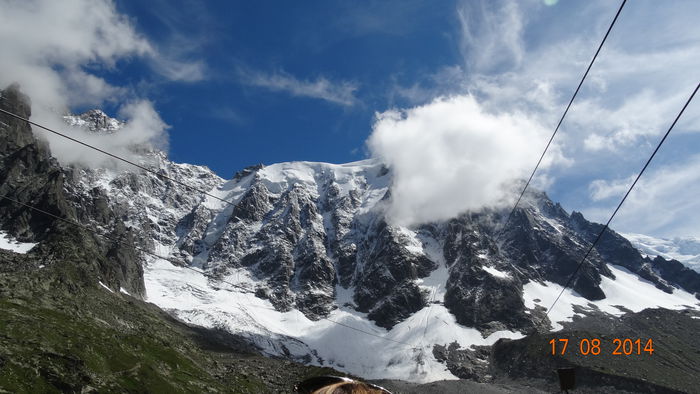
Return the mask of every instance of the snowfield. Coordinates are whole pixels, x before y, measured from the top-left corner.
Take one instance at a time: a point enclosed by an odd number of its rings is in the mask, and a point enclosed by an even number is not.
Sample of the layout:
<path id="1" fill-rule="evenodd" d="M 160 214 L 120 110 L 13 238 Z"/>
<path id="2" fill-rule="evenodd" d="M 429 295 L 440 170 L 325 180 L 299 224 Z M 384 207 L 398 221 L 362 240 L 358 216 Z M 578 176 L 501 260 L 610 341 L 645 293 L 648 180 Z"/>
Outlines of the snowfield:
<path id="1" fill-rule="evenodd" d="M 149 300 L 186 322 L 210 328 L 219 328 L 248 337 L 268 355 L 293 355 L 300 359 L 309 354 L 313 354 L 310 364 L 331 366 L 337 369 L 369 379 L 381 378 L 425 382 L 448 379 L 457 379 L 445 366 L 433 358 L 432 349 L 434 344 L 446 345 L 456 341 L 463 349 L 473 345 L 491 345 L 501 338 L 517 339 L 524 337 L 521 332 L 499 331 L 484 338 L 477 329 L 464 327 L 457 323 L 454 316 L 441 304 L 431 304 L 389 330 L 377 326 L 363 314 L 342 306 L 332 312 L 327 319 L 311 321 L 299 311 L 279 312 L 268 301 L 258 298 L 253 293 L 256 282 L 244 268 L 224 278 L 225 282 L 211 281 L 200 271 L 174 266 L 165 260 L 154 260 L 145 268 L 145 280 Z M 618 316 L 624 313 L 618 306 L 637 312 L 650 307 L 662 307 L 670 309 L 698 308 L 698 302 L 693 295 L 681 290 L 668 294 L 621 267 L 608 266 L 617 279 L 603 278 L 602 287 L 608 298 L 598 301 L 589 301 L 567 288 L 549 316 L 553 323 L 553 332 L 564 328 L 559 322 L 572 321 L 575 305 L 590 309 L 595 309 Z M 531 309 L 538 305 L 548 308 L 562 289 L 560 285 L 549 282 L 543 283 L 530 282 L 524 286 L 525 306 Z M 422 280 L 421 287 L 430 290 L 434 301 L 442 301 L 447 269 L 440 266 L 432 275 Z M 338 306 L 351 301 L 352 291 L 337 287 Z M 501 272 L 494 270 L 499 277 Z"/>
<path id="2" fill-rule="evenodd" d="M 150 260 L 144 270 L 147 299 L 185 322 L 211 328 L 218 328 L 247 337 L 267 355 L 288 356 L 305 363 L 328 366 L 369 379 L 377 378 L 398 379 L 422 383 L 446 379 L 458 379 L 442 364 L 433 357 L 433 345 L 447 345 L 456 342 L 464 349 L 474 345 L 491 345 L 501 338 L 522 338 L 523 333 L 515 331 L 498 331 L 484 338 L 477 329 L 461 326 L 443 304 L 449 273 L 441 242 L 409 228 L 397 226 L 397 236 L 410 254 L 426 256 L 438 266 L 430 275 L 414 282 L 429 295 L 428 305 L 388 330 L 378 326 L 364 314 L 354 310 L 353 289 L 335 285 L 335 309 L 324 319 L 313 321 L 296 309 L 285 312 L 276 311 L 270 301 L 254 296 L 255 289 L 261 285 L 248 268 L 227 267 L 222 280 L 211 280 L 208 276 L 213 267 L 221 267 L 223 263 L 210 259 L 210 252 L 229 229 L 232 207 L 209 197 L 203 199 L 201 205 L 211 211 L 212 218 L 203 230 L 200 251 L 192 256 L 188 267 L 175 266 L 165 260 Z M 357 191 L 358 204 L 354 211 L 338 211 L 346 218 L 356 217 L 360 222 L 371 220 L 389 186 L 387 178 L 377 177 L 380 165 L 372 160 L 340 165 L 322 163 L 300 162 L 274 164 L 259 170 L 258 176 L 268 191 L 276 196 L 301 184 L 315 198 L 324 199 L 324 183 L 333 178 L 341 196 Z M 567 288 L 549 316 L 555 331 L 563 328 L 560 322 L 571 321 L 575 313 L 574 305 L 620 316 L 626 310 L 638 311 L 655 306 L 677 309 L 699 305 L 693 295 L 680 290 L 667 294 L 621 267 L 608 266 L 617 279 L 602 278 L 601 288 L 606 293 L 607 299 L 591 302 Z M 238 203 L 250 188 L 253 177 L 246 175 L 229 181 L 210 176 L 201 186 L 221 198 Z M 562 289 L 552 282 L 529 281 L 523 288 L 525 307 L 532 309 L 537 305 L 548 308 Z M 183 206 L 176 210 L 144 193 L 141 197 L 156 223 L 159 218 L 170 217 L 173 224 L 190 211 Z M 154 251 L 161 256 L 176 256 L 179 240 L 165 232 L 154 244 Z M 490 265 L 488 252 L 484 251 L 477 256 L 484 261 L 483 270 L 499 280 L 513 280 L 510 273 Z M 313 227 L 318 233 L 335 234 L 329 212 L 320 212 Z M 236 230 L 244 236 L 258 233 L 265 224 L 253 222 Z M 172 171 L 201 174 L 203 170 L 176 165 L 162 160 Z M 552 220 L 550 224 L 560 234 L 560 223 Z M 250 244 L 260 249 L 264 245 Z"/>
<path id="3" fill-rule="evenodd" d="M 9 235 L 3 232 L 0 232 L 0 249 L 10 250 L 16 253 L 25 254 L 35 246 L 38 245 L 35 243 L 25 243 L 19 242 L 15 240 Z"/>
<path id="4" fill-rule="evenodd" d="M 424 308 L 388 331 L 376 325 L 363 314 L 342 306 L 332 312 L 327 319 L 312 321 L 297 310 L 277 312 L 268 301 L 254 296 L 255 280 L 243 269 L 224 278 L 227 283 L 210 281 L 202 272 L 175 266 L 164 260 L 154 260 L 145 268 L 145 280 L 149 300 L 186 322 L 210 328 L 219 328 L 248 337 L 269 355 L 283 355 L 288 353 L 300 358 L 313 353 L 311 364 L 329 366 L 370 379 L 375 378 L 399 379 L 420 382 L 457 378 L 433 357 L 432 348 L 434 344 L 446 345 L 457 341 L 463 348 L 472 345 L 491 345 L 501 338 L 522 338 L 520 332 L 500 331 L 483 338 L 478 330 L 459 325 L 452 314 L 442 305 L 432 305 Z M 339 304 L 348 290 L 339 288 Z M 438 270 L 434 275 L 443 276 L 445 272 Z M 430 278 L 426 278 L 425 283 L 434 282 Z M 445 295 L 435 287 L 435 293 Z"/>
<path id="5" fill-rule="evenodd" d="M 135 189 L 115 187 L 128 174 L 104 170 L 84 173 L 86 191 L 95 186 L 111 191 L 114 201 L 140 214 L 132 217 L 134 228 L 145 222 L 153 227 L 152 251 L 161 256 L 183 258 L 180 247 L 189 235 L 179 229 L 182 218 L 201 208 L 206 224 L 190 230 L 199 241 L 194 253 L 185 255 L 183 262 L 187 267 L 175 266 L 166 260 L 150 259 L 144 269 L 147 299 L 185 322 L 211 328 L 218 328 L 247 337 L 265 353 L 277 356 L 287 356 L 305 363 L 328 366 L 369 379 L 382 378 L 424 382 L 457 378 L 433 356 L 432 346 L 458 343 L 463 349 L 475 345 L 491 345 L 501 338 L 522 338 L 523 333 L 515 331 L 497 331 L 484 338 L 477 329 L 460 325 L 444 305 L 446 287 L 450 274 L 445 259 L 442 242 L 407 227 L 396 226 L 396 236 L 409 254 L 426 256 L 438 266 L 428 276 L 414 281 L 419 288 L 428 294 L 428 304 L 388 330 L 378 326 L 364 314 L 353 309 L 355 288 L 335 287 L 335 307 L 325 319 L 313 321 L 296 309 L 285 312 L 276 311 L 270 301 L 255 296 L 254 291 L 265 284 L 252 276 L 251 269 L 229 266 L 209 254 L 223 238 L 230 237 L 232 206 L 210 197 L 187 193 L 174 200 L 166 186 L 155 187 L 159 181 L 145 173 Z M 336 196 L 351 196 L 357 204 L 336 212 L 318 211 L 312 219 L 314 232 L 331 236 L 353 235 L 359 244 L 362 230 L 334 227 L 333 220 L 345 223 L 356 219 L 360 229 L 368 227 L 389 188 L 389 178 L 381 175 L 381 165 L 373 159 L 341 165 L 322 163 L 300 162 L 274 164 L 260 169 L 257 178 L 272 195 L 277 196 L 300 185 L 312 199 L 329 199 L 327 186 L 331 180 L 337 185 Z M 623 309 L 635 311 L 657 306 L 675 309 L 698 306 L 695 296 L 680 290 L 667 294 L 623 268 L 610 266 L 617 280 L 603 277 L 601 287 L 608 297 L 604 300 L 591 302 L 567 288 L 550 316 L 555 330 L 563 328 L 560 322 L 572 321 L 575 305 L 621 316 Z M 171 176 L 184 179 L 218 197 L 236 204 L 250 191 L 254 176 L 244 174 L 229 181 L 219 178 L 207 168 L 169 162 L 163 154 L 157 153 L 149 161 Z M 561 290 L 561 286 L 548 282 L 529 281 L 523 288 L 525 307 L 532 309 L 537 305 L 548 308 Z M 484 263 L 481 269 L 498 280 L 512 281 L 512 273 L 496 267 L 490 259 L 489 252 L 485 250 L 477 255 Z M 266 223 L 253 221 L 236 227 L 236 233 L 245 238 L 258 234 Z M 2 236 L 0 247 L 26 252 L 34 244 L 17 244 Z M 265 246 L 255 241 L 234 253 L 246 253 Z M 224 280 L 211 280 L 208 276 L 218 268 Z M 561 234 L 560 223 L 551 219 L 551 227 Z"/>
<path id="6" fill-rule="evenodd" d="M 676 288 L 672 294 L 666 293 L 656 287 L 651 283 L 630 272 L 621 266 L 607 265 L 615 276 L 615 280 L 602 276 L 601 289 L 605 292 L 606 298 L 598 301 L 589 301 L 569 288 L 565 290 L 555 306 L 549 313 L 549 317 L 553 324 L 553 331 L 558 331 L 564 327 L 559 322 L 570 322 L 575 314 L 573 306 L 577 305 L 589 309 L 596 309 L 611 314 L 619 316 L 625 313 L 624 309 L 617 308 L 618 305 L 635 313 L 647 308 L 660 307 L 671 309 L 699 308 L 700 304 L 694 295 Z M 551 282 L 539 283 L 532 281 L 524 285 L 524 296 L 525 306 L 531 309 L 538 305 L 548 309 L 562 290 L 562 286 Z"/>

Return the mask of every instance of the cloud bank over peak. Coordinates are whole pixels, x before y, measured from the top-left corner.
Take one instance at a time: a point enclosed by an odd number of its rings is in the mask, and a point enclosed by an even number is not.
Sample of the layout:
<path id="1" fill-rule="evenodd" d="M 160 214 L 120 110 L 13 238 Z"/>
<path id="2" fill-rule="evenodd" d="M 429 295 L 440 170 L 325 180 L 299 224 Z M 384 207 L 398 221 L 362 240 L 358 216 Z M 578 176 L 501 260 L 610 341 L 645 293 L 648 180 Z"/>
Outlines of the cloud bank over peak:
<path id="1" fill-rule="evenodd" d="M 0 89 L 18 81 L 23 91 L 32 99 L 32 119 L 81 139 L 86 137 L 83 131 L 66 126 L 59 116 L 76 107 L 100 107 L 107 102 L 126 102 L 119 114 L 133 121 L 123 130 L 94 142 L 104 149 L 117 154 L 125 153 L 132 144 L 149 144 L 162 147 L 167 145 L 166 127 L 149 101 L 136 95 L 130 86 L 119 86 L 111 83 L 102 76 L 119 67 L 120 63 L 137 59 L 149 64 L 156 73 L 169 80 L 190 81 L 201 78 L 203 64 L 182 62 L 163 54 L 138 32 L 130 19 L 119 12 L 111 0 L 67 0 L 58 2 L 49 0 L 0 0 L 0 40 L 3 44 L 3 53 L 0 57 Z M 64 164 L 79 162 L 98 166 L 110 163 L 109 159 L 100 160 L 75 144 L 62 142 L 53 137 L 47 137 L 56 156 Z"/>
<path id="2" fill-rule="evenodd" d="M 621 195 L 638 172 L 642 161 L 646 158 L 670 124 L 697 82 L 697 71 L 700 67 L 700 27 L 697 23 L 698 3 L 680 1 L 672 7 L 656 2 L 643 2 L 626 6 L 608 38 L 555 138 L 557 149 L 546 156 L 556 154 L 545 176 L 548 193 L 568 210 L 582 211 L 595 220 L 604 221 L 614 209 Z M 460 0 L 455 9 L 456 30 L 453 35 L 460 55 L 456 63 L 443 65 L 406 86 L 394 86 L 391 94 L 413 105 L 433 106 L 435 97 L 472 95 L 484 113 L 514 114 L 544 126 L 549 132 L 538 141 L 541 149 L 556 125 L 620 4 L 602 0 L 583 2 L 549 2 L 545 4 L 540 0 L 510 1 L 506 0 L 480 1 Z M 697 180 L 690 168 L 696 169 L 696 160 L 687 157 L 696 151 L 700 129 L 700 106 L 695 102 L 688 107 L 660 154 L 637 186 L 639 196 L 630 198 L 616 220 L 616 230 L 660 236 L 680 236 L 700 233 L 698 211 L 694 205 L 684 202 Z M 682 163 L 674 167 L 677 173 L 663 182 L 645 181 L 655 177 L 655 169 L 669 168 L 672 162 Z M 650 200 L 672 220 L 661 220 L 648 210 Z M 446 180 L 437 167 L 434 174 L 418 174 L 416 185 L 435 175 L 435 180 Z M 428 164 L 434 159 L 417 150 L 416 157 Z M 541 151 L 532 154 L 530 171 Z M 434 132 L 430 123 L 424 133 Z M 502 154 L 497 146 L 493 155 Z M 399 175 L 409 178 L 409 171 Z"/>
<path id="3" fill-rule="evenodd" d="M 120 109 L 119 117 L 125 121 L 122 127 L 114 133 L 95 133 L 76 126 L 67 126 L 61 117 L 51 112 L 43 112 L 37 117 L 33 116 L 41 124 L 55 125 L 54 129 L 95 147 L 132 161 L 139 161 L 142 157 L 143 150 L 152 148 L 167 151 L 168 141 L 167 129 L 170 127 L 161 119 L 150 101 L 146 100 L 126 102 Z M 35 134 L 48 141 L 53 154 L 63 164 L 74 164 L 90 167 L 106 167 L 120 169 L 134 169 L 123 162 L 39 128 L 33 127 Z"/>
<path id="4" fill-rule="evenodd" d="M 405 110 L 391 110 L 377 114 L 368 145 L 372 155 L 383 160 L 394 172 L 387 218 L 393 223 L 410 226 L 454 217 L 467 211 L 511 204 L 513 184 L 528 175 L 541 151 L 548 132 L 535 120 L 522 113 L 489 113 L 471 94 L 439 98 L 428 104 Z M 563 159 L 556 146 L 543 164 L 543 168 Z"/>

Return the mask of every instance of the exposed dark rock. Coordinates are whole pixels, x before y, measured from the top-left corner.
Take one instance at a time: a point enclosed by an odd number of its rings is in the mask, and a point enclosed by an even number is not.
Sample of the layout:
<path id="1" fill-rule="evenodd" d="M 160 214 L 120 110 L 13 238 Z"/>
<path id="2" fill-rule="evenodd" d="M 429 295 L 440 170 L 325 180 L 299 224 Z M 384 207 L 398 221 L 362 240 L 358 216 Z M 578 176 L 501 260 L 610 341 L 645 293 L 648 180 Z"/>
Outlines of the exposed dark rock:
<path id="1" fill-rule="evenodd" d="M 132 292 L 136 296 L 143 294 L 144 287 L 140 260 L 133 246 L 133 237 L 128 235 L 119 216 L 107 205 L 108 197 L 98 190 L 91 190 L 89 194 L 78 196 L 64 170 L 51 155 L 47 144 L 34 138 L 29 124 L 4 114 L 0 114 L 0 155 L 2 162 L 0 169 L 0 194 L 15 201 L 0 199 L 0 227 L 21 240 L 30 241 L 44 241 L 39 250 L 57 259 L 65 255 L 67 248 L 66 242 L 73 242 L 77 246 L 93 252 L 100 258 L 90 259 L 76 259 L 75 264 L 76 273 L 65 276 L 64 281 L 75 281 L 84 285 L 97 286 L 98 280 L 117 290 L 122 287 Z M 14 85 L 1 92 L 0 107 L 24 117 L 30 117 L 29 100 L 18 91 L 18 87 Z M 104 226 L 102 231 L 113 232 L 112 238 L 124 237 L 125 243 L 117 243 L 84 230 L 76 231 L 75 227 L 63 221 L 26 207 L 20 203 L 28 204 L 54 216 L 73 222 L 92 224 Z M 81 235 L 67 238 L 55 236 L 65 231 Z M 68 287 L 77 289 L 74 284 Z"/>
<path id="2" fill-rule="evenodd" d="M 251 188 L 243 197 L 239 203 L 235 206 L 231 216 L 232 220 L 245 220 L 254 221 L 261 220 L 270 209 L 271 207 L 267 189 L 264 184 L 257 182 Z"/>
<path id="3" fill-rule="evenodd" d="M 413 283 L 409 282 L 405 282 L 392 290 L 390 294 L 382 299 L 370 312 L 367 317 L 375 321 L 378 326 L 389 329 L 421 309 L 425 306 L 428 295 L 421 292 L 419 288 Z"/>
<path id="4" fill-rule="evenodd" d="M 572 289 L 590 300 L 597 300 L 606 297 L 599 286 L 601 274 L 608 276 L 612 275 L 596 251 L 592 252 L 579 269 L 578 267 L 590 244 L 577 233 L 576 229 L 562 228 L 554 228 L 550 221 L 566 223 L 569 217 L 548 200 L 543 203 L 546 208 L 541 212 L 552 212 L 557 216 L 549 217 L 536 217 L 532 211 L 520 208 L 515 211 L 511 220 L 512 226 L 504 232 L 502 249 L 512 262 L 525 272 L 530 272 L 532 276 L 552 281 L 561 285 L 566 285 L 572 274 L 578 269 L 576 277 L 570 285 Z"/>
<path id="5" fill-rule="evenodd" d="M 180 238 L 180 243 L 179 248 L 184 254 L 185 258 L 199 254 L 204 250 L 204 245 L 202 239 L 205 237 L 206 229 L 213 216 L 212 212 L 207 208 L 199 204 L 188 214 L 181 219 L 177 226 L 176 231 Z"/>
<path id="6" fill-rule="evenodd" d="M 700 299 L 700 274 L 675 260 L 667 260 L 659 256 L 650 261 L 650 266 L 654 273 L 656 273 L 662 278 L 681 287 L 682 289 L 695 294 L 696 298 Z M 649 262 L 650 258 L 645 258 L 645 262 Z"/>
<path id="7" fill-rule="evenodd" d="M 111 118 L 102 111 L 98 109 L 93 109 L 76 116 L 68 116 L 69 120 L 82 121 L 79 123 L 73 122 L 78 126 L 95 133 L 112 133 L 124 126 L 124 123 Z"/>
<path id="8" fill-rule="evenodd" d="M 246 177 L 247 176 L 252 174 L 265 167 L 264 166 L 263 164 L 256 164 L 258 165 L 249 166 L 235 173 L 232 179 L 234 181 L 238 181 Z"/>
<path id="9" fill-rule="evenodd" d="M 521 294 L 522 284 L 515 280 L 506 278 L 497 278 L 478 267 L 471 270 L 453 270 L 449 280 L 445 297 L 445 305 L 455 316 L 460 324 L 470 327 L 476 327 L 483 330 L 487 328 L 490 323 L 499 322 L 506 326 L 500 329 L 517 329 L 524 328 L 530 325 L 530 317 L 525 313 L 525 308 Z"/>
<path id="10" fill-rule="evenodd" d="M 446 346 L 436 345 L 433 348 L 433 355 L 439 361 L 445 363 L 448 369 L 456 376 L 462 379 L 466 379 L 479 382 L 488 382 L 493 380 L 490 374 L 490 369 L 489 360 L 491 353 L 490 347 L 484 346 L 476 346 L 469 349 L 464 349 L 460 347 L 458 343 L 454 342 Z"/>

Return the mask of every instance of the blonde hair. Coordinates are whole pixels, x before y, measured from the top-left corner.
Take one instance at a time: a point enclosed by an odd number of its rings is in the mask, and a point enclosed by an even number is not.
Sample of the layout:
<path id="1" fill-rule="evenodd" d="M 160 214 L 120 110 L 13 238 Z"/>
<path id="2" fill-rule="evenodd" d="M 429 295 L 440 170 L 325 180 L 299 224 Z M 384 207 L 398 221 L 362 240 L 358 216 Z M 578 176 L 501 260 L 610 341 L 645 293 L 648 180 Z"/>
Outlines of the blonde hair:
<path id="1" fill-rule="evenodd" d="M 387 392 L 385 391 L 373 388 L 365 383 L 353 381 L 345 381 L 326 386 L 319 389 L 313 392 L 312 394 L 384 394 Z"/>

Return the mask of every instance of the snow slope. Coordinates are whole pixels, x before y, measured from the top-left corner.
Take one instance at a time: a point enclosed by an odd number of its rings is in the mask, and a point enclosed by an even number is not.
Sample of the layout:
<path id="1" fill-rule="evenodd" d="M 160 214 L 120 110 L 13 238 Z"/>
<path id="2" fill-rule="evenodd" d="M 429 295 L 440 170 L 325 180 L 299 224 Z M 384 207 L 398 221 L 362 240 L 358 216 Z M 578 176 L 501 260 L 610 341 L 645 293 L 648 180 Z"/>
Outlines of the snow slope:
<path id="1" fill-rule="evenodd" d="M 252 202 L 287 201 L 285 208 L 261 207 L 267 212 L 262 219 L 234 217 L 234 207 L 215 199 L 195 193 L 173 193 L 173 186 L 151 174 L 141 174 L 134 179 L 130 173 L 105 170 L 82 170 L 83 190 L 99 187 L 109 192 L 113 202 L 131 213 L 128 224 L 136 228 L 148 228 L 152 251 L 162 256 L 182 261 L 183 266 L 176 266 L 165 260 L 149 258 L 143 270 L 147 299 L 185 322 L 213 328 L 220 328 L 247 337 L 268 355 L 288 357 L 311 364 L 329 366 L 366 378 L 390 378 L 421 382 L 457 378 L 433 356 L 432 346 L 458 343 L 463 349 L 475 345 L 491 345 L 501 338 L 520 338 L 524 335 L 516 330 L 499 330 L 484 337 L 478 329 L 461 325 L 444 304 L 451 269 L 445 256 L 445 240 L 411 228 L 393 227 L 392 233 L 408 256 L 423 256 L 436 264 L 430 275 L 413 281 L 428 298 L 427 304 L 388 330 L 377 325 L 364 313 L 357 311 L 354 282 L 347 289 L 339 284 L 329 290 L 322 287 L 309 289 L 308 293 L 332 296 L 333 306 L 327 316 L 315 320 L 300 311 L 293 302 L 287 310 L 255 294 L 269 286 L 251 266 L 231 264 L 242 257 L 280 241 L 282 250 L 290 247 L 284 235 L 272 232 L 272 238 L 256 238 L 268 229 L 279 232 L 279 223 L 290 223 L 290 209 L 304 212 L 303 203 L 317 204 L 319 211 L 307 211 L 307 226 L 293 231 L 303 240 L 303 230 L 314 236 L 324 235 L 309 244 L 313 251 L 334 258 L 332 250 L 326 249 L 333 239 L 352 248 L 360 248 L 381 211 L 382 201 L 390 185 L 390 178 L 383 175 L 381 164 L 371 160 L 340 165 L 308 162 L 279 163 L 223 180 L 204 167 L 173 163 L 160 153 L 153 153 L 147 162 L 167 174 L 237 205 L 245 200 L 257 184 L 268 194 Z M 656 306 L 678 309 L 697 306 L 697 301 L 692 295 L 680 290 L 667 294 L 621 267 L 609 266 L 616 279 L 603 276 L 601 287 L 608 298 L 592 303 L 568 288 L 550 315 L 555 330 L 563 328 L 559 322 L 573 320 L 575 305 L 618 315 L 624 313 L 617 305 L 633 311 Z M 549 307 L 561 289 L 556 283 L 532 281 L 523 284 L 523 298 L 526 308 Z M 485 250 L 479 250 L 475 261 L 481 262 L 480 270 L 499 281 L 515 281 L 513 271 L 508 271 Z M 537 216 L 561 235 L 564 224 L 550 218 Z M 252 215 L 258 207 L 254 204 L 248 206 Z M 356 274 L 368 267 L 357 265 Z"/>
<path id="2" fill-rule="evenodd" d="M 367 378 L 389 378 L 423 382 L 456 378 L 444 365 L 434 359 L 432 345 L 457 342 L 464 347 L 472 345 L 489 345 L 501 338 L 522 338 L 521 332 L 497 331 L 485 338 L 475 329 L 461 326 L 443 305 L 430 305 L 389 330 L 377 326 L 363 314 L 342 305 L 325 318 L 314 322 L 298 311 L 280 312 L 274 309 L 270 302 L 256 297 L 253 293 L 256 282 L 245 269 L 227 276 L 221 281 L 210 280 L 201 272 L 175 266 L 164 260 L 151 261 L 145 272 L 146 286 L 149 292 L 149 300 L 186 322 L 212 328 L 219 328 L 246 336 L 270 355 L 290 354 L 300 359 L 312 353 L 311 364 L 331 366 Z M 230 284 L 250 289 L 245 291 Z"/>
<path id="3" fill-rule="evenodd" d="M 636 312 L 652 307 L 660 307 L 672 309 L 698 308 L 698 300 L 690 293 L 676 288 L 671 295 L 657 288 L 652 283 L 641 278 L 622 267 L 611 265 L 607 265 L 616 278 L 602 277 L 601 287 L 606 294 L 606 298 L 598 301 L 589 301 L 569 288 L 564 291 L 549 315 L 553 323 L 553 331 L 558 331 L 564 327 L 559 322 L 570 322 L 575 314 L 574 306 L 580 306 L 586 309 L 596 309 L 611 314 L 619 316 L 629 310 Z M 532 281 L 525 285 L 523 298 L 527 307 L 532 309 L 537 305 L 546 308 L 550 307 L 562 290 L 562 286 L 549 282 L 539 283 Z"/>
<path id="4" fill-rule="evenodd" d="M 19 242 L 15 240 L 10 236 L 4 232 L 0 232 L 0 249 L 9 250 L 18 253 L 25 254 L 37 244 L 35 243 L 25 243 Z"/>

